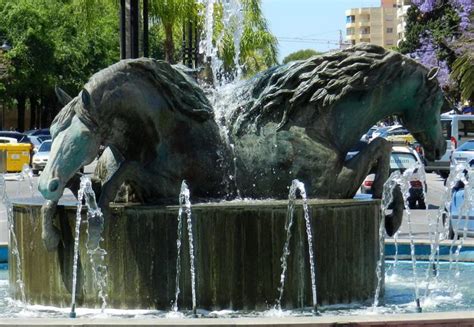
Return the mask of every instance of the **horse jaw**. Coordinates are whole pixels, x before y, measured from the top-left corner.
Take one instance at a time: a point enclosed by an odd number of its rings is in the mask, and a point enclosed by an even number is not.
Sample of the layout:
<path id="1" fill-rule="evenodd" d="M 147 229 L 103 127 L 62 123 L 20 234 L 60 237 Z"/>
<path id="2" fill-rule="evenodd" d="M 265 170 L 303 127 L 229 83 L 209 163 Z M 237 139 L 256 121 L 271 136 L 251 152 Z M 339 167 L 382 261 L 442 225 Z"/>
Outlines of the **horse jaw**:
<path id="1" fill-rule="evenodd" d="M 420 142 L 423 147 L 424 151 L 424 155 L 428 161 L 433 161 L 439 159 L 443 156 L 446 151 L 446 140 L 442 137 L 438 138 L 435 142 L 431 142 L 427 139 L 426 134 L 420 133 L 412 133 L 415 139 Z"/>
<path id="2" fill-rule="evenodd" d="M 74 117 L 70 127 L 56 135 L 53 141 L 50 154 L 50 158 L 39 179 L 38 185 L 38 189 L 45 199 L 53 201 L 58 201 L 61 197 L 68 182 L 81 167 L 92 162 L 97 155 L 100 142 L 98 135 L 91 133 L 83 123 L 76 117 Z"/>

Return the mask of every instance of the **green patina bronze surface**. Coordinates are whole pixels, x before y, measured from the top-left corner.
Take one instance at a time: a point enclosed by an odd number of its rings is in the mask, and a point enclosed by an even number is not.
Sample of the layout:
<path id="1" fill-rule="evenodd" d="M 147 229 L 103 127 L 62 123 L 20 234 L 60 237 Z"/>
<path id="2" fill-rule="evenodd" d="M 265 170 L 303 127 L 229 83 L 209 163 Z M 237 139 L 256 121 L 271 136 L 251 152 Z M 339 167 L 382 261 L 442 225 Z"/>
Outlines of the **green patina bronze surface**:
<path id="1" fill-rule="evenodd" d="M 99 205 L 107 216 L 110 201 L 129 201 L 143 203 L 175 203 L 182 180 L 188 181 L 193 199 L 204 201 L 240 196 L 254 198 L 286 198 L 292 179 L 298 179 L 304 183 L 309 197 L 326 198 L 352 198 L 368 173 L 375 170 L 373 193 L 375 198 L 381 198 L 383 184 L 388 176 L 390 144 L 382 139 L 374 140 L 349 161 L 345 159 L 348 151 L 373 124 L 388 116 L 396 115 L 423 146 L 428 160 L 443 155 L 446 144 L 441 132 L 440 111 L 444 104 L 443 94 L 431 72 L 410 58 L 374 45 L 363 44 L 348 49 L 273 68 L 237 85 L 225 94 L 217 94 L 220 105 L 219 123 L 226 129 L 219 129 L 213 109 L 203 90 L 181 69 L 160 61 L 149 59 L 124 60 L 95 74 L 76 98 L 66 100 L 67 104 L 56 118 L 51 128 L 53 139 L 51 157 L 40 179 L 39 188 L 45 198 L 53 201 L 46 204 L 44 212 L 51 214 L 66 185 L 77 191 L 76 170 L 95 159 L 100 143 L 108 147 L 99 161 L 96 180 Z M 58 238 L 46 216 L 44 228 L 45 243 L 50 250 L 56 247 Z M 400 223 L 403 205 L 398 193 L 395 218 L 388 218 L 389 233 L 395 232 Z"/>
<path id="2" fill-rule="evenodd" d="M 266 309 L 276 303 L 281 270 L 280 259 L 286 235 L 284 226 L 287 213 L 287 201 L 263 201 L 246 203 L 200 204 L 193 206 L 193 213 L 197 282 L 197 306 L 203 309 Z M 176 261 L 177 207 L 112 205 L 111 218 L 105 222 L 102 246 L 107 252 L 105 262 L 108 271 L 107 298 L 108 308 L 132 308 L 169 310 L 175 295 Z M 328 304 L 373 301 L 377 281 L 375 271 L 379 256 L 378 231 L 380 218 L 379 201 L 329 200 L 310 200 L 309 204 L 313 230 L 317 269 L 318 304 Z M 73 241 L 76 207 L 58 206 L 55 222 L 61 230 L 62 240 L 56 252 L 49 252 L 41 245 L 39 212 L 40 206 L 14 204 L 14 224 L 17 232 L 27 303 L 68 307 L 71 300 Z M 283 308 L 299 308 L 311 305 L 311 291 L 310 270 L 308 264 L 306 235 L 301 203 L 296 205 L 293 235 L 290 244 L 289 266 L 283 300 Z M 84 237 L 81 241 L 79 262 L 78 305 L 82 307 L 100 307 L 88 255 L 86 251 Z M 191 309 L 191 293 L 188 244 L 184 242 L 181 250 L 180 309 Z M 16 277 L 16 256 L 10 256 L 10 278 L 13 298 L 20 298 Z M 80 233 L 86 234 L 86 223 Z"/>

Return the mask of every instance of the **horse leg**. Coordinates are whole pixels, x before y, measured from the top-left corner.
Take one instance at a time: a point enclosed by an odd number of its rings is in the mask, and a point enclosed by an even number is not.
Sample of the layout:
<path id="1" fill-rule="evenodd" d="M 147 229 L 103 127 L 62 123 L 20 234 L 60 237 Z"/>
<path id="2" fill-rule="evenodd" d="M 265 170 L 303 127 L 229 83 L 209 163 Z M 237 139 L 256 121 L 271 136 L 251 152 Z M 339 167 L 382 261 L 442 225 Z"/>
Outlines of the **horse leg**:
<path id="1" fill-rule="evenodd" d="M 44 202 L 41 208 L 42 226 L 42 237 L 43 243 L 46 249 L 50 252 L 56 250 L 60 240 L 61 239 L 59 230 L 53 225 L 53 219 L 56 212 L 57 202 L 48 200 Z"/>
<path id="2" fill-rule="evenodd" d="M 342 198 L 352 198 L 356 193 L 365 178 L 371 171 L 375 169 L 375 178 L 372 187 L 373 198 L 379 199 L 382 198 L 383 186 L 389 175 L 390 163 L 391 144 L 383 138 L 376 138 L 364 148 L 355 156 L 346 162 L 341 171 L 337 177 L 336 188 L 336 195 Z M 389 236 L 393 235 L 398 229 L 402 223 L 404 205 L 403 198 L 399 186 L 393 190 L 393 212 L 385 217 L 385 225 L 386 231 Z"/>
<path id="3" fill-rule="evenodd" d="M 53 219 L 55 215 L 58 202 L 48 200 L 44 202 L 41 208 L 42 226 L 42 239 L 46 249 L 50 252 L 55 250 L 57 247 L 61 238 L 59 230 L 53 225 Z M 78 198 L 78 193 L 80 186 L 80 178 L 81 174 L 76 173 L 68 182 L 65 187 L 69 188 L 76 198 Z"/>
<path id="4" fill-rule="evenodd" d="M 102 185 L 98 202 L 97 203 L 102 212 L 102 217 L 90 217 L 88 220 L 89 225 L 88 230 L 89 237 L 88 244 L 88 249 L 95 249 L 99 244 L 102 232 L 104 227 L 103 226 L 104 219 L 110 218 L 110 204 L 115 198 L 122 184 L 128 179 L 135 175 L 139 165 L 137 162 L 131 162 L 125 161 L 120 163 L 115 171 L 108 169 L 107 180 Z"/>
<path id="5" fill-rule="evenodd" d="M 376 138 L 359 152 L 356 156 L 345 162 L 342 169 L 338 175 L 335 190 L 336 196 L 340 198 L 353 198 L 366 176 L 375 168 L 375 178 L 372 187 L 373 198 L 381 198 L 384 183 L 389 175 L 389 167 L 391 148 L 391 144 L 383 138 Z"/>

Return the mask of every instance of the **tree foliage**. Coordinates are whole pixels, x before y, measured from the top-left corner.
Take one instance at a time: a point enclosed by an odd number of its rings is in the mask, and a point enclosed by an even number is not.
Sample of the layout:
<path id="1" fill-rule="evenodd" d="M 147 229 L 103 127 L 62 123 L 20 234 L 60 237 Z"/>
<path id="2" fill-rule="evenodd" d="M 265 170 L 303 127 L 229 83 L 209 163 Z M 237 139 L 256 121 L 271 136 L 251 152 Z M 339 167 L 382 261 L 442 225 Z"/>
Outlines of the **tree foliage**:
<path id="1" fill-rule="evenodd" d="M 16 102 L 18 110 L 18 129 L 23 130 L 25 105 L 27 99 L 31 106 L 38 105 L 44 112 L 43 123 L 47 124 L 59 106 L 55 99 L 54 90 L 55 85 L 59 85 L 72 94 L 77 94 L 81 87 L 93 73 L 109 65 L 119 59 L 118 15 L 114 3 L 96 3 L 95 10 L 96 14 L 84 19 L 82 9 L 75 1 L 57 0 L 0 0 L 0 36 L 9 42 L 12 47 L 10 51 L 4 54 L 7 70 L 6 74 L 0 78 L 0 89 L 4 90 L 0 95 L 4 102 Z M 32 127 L 35 113 L 32 108 Z"/>
<path id="2" fill-rule="evenodd" d="M 441 68 L 438 80 L 448 95 L 456 102 L 458 102 L 461 92 L 464 98 L 469 92 L 463 88 L 470 85 L 466 80 L 465 72 L 469 72 L 468 65 L 472 56 L 466 54 L 472 53 L 473 48 L 466 45 L 472 37 L 472 0 L 412 0 L 412 6 L 408 9 L 405 38 L 399 45 L 399 49 L 402 53 L 409 54 L 430 68 L 436 66 Z M 452 72 L 454 73 L 450 79 L 448 75 Z M 458 79 L 459 85 L 454 84 Z"/>
<path id="3" fill-rule="evenodd" d="M 306 49 L 302 50 L 299 50 L 295 52 L 291 53 L 283 59 L 283 63 L 285 64 L 292 61 L 301 60 L 307 59 L 313 56 L 321 54 L 320 52 L 310 49 Z"/>

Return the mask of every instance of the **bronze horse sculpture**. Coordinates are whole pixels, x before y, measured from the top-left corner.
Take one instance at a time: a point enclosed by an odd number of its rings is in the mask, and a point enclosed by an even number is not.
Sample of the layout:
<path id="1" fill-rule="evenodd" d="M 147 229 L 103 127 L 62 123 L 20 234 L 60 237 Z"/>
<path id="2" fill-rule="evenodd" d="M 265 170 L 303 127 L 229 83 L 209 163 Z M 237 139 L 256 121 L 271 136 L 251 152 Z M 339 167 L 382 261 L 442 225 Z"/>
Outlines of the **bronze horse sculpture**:
<path id="1" fill-rule="evenodd" d="M 73 185 L 77 171 L 95 158 L 101 144 L 108 147 L 99 160 L 96 176 L 99 196 L 99 205 L 106 214 L 109 203 L 126 187 L 134 201 L 145 203 L 164 203 L 172 201 L 177 197 L 182 179 L 188 180 L 194 199 L 205 200 L 242 196 L 256 198 L 285 198 L 292 179 L 304 181 L 309 196 L 321 198 L 352 198 L 367 174 L 372 171 L 377 172 L 373 187 L 375 199 L 381 197 L 383 185 L 388 176 L 391 144 L 382 139 L 376 139 L 351 160 L 344 160 L 348 151 L 372 125 L 388 116 L 398 116 L 404 125 L 423 146 L 427 159 L 435 159 L 445 152 L 445 142 L 441 132 L 440 111 L 445 107 L 445 100 L 433 73 L 414 61 L 400 54 L 374 45 L 364 44 L 349 49 L 270 69 L 236 86 L 219 121 L 228 131 L 223 138 L 212 107 L 203 90 L 181 69 L 152 59 L 123 60 L 93 75 L 78 96 L 68 101 L 51 126 L 53 142 L 50 160 L 40 178 L 39 189 L 47 201 L 43 208 L 43 238 L 48 249 L 55 249 L 60 238 L 51 221 L 55 206 L 67 185 Z M 400 192 L 395 192 L 395 209 L 386 224 L 387 233 L 393 234 L 400 225 L 403 206 Z"/>

